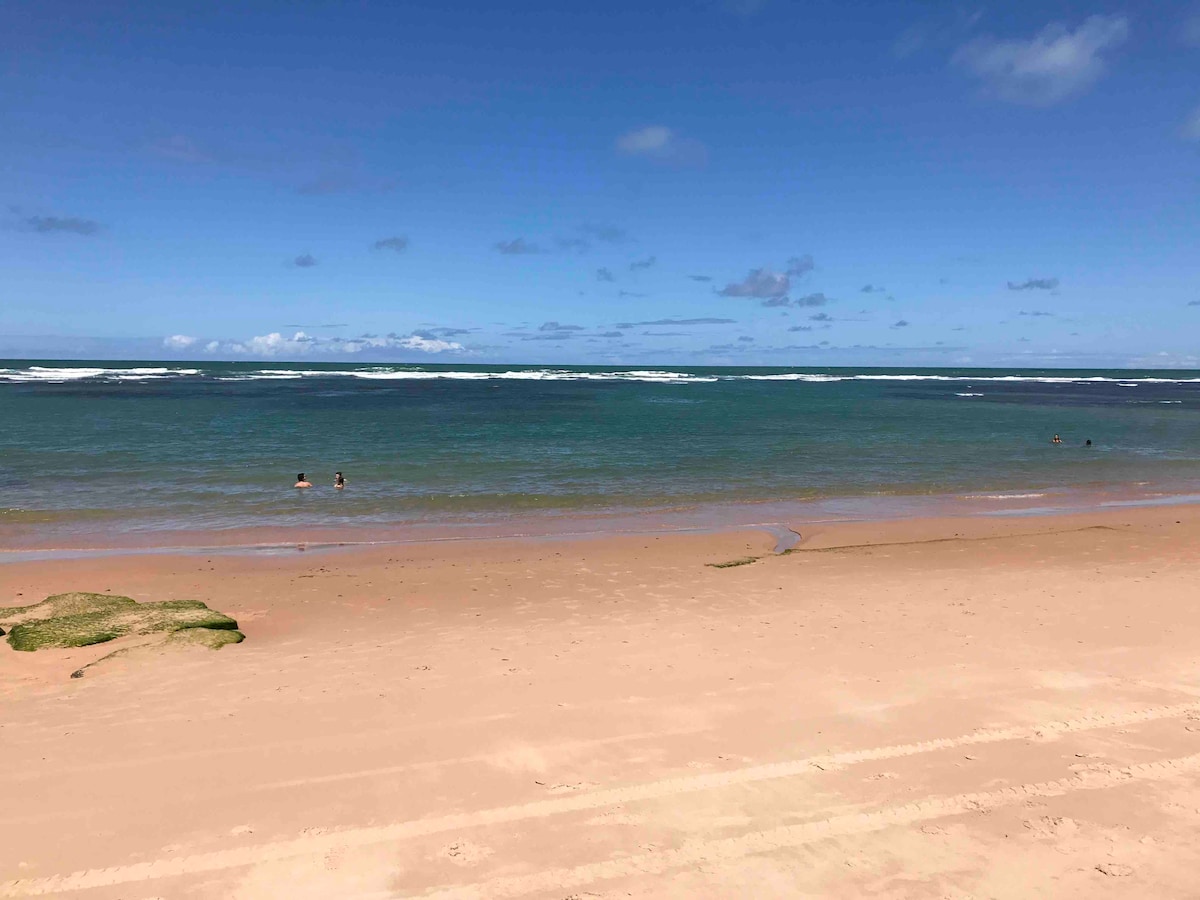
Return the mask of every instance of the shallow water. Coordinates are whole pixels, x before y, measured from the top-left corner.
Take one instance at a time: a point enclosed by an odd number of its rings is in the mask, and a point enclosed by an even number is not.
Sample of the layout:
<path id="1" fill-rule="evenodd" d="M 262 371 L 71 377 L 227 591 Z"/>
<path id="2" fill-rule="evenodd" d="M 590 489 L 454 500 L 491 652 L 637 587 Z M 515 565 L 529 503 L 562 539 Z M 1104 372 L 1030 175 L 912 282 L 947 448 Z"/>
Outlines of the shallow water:
<path id="1" fill-rule="evenodd" d="M 1200 489 L 1200 372 L 1154 371 L 793 369 L 620 369 L 524 367 L 237 364 L 63 363 L 0 361 L 0 523 L 55 530 L 82 528 L 124 533 L 158 529 L 492 521 L 510 516 L 649 509 L 747 501 L 811 500 L 869 505 L 875 498 L 957 494 L 983 501 L 1071 488 L 1102 490 L 1140 482 L 1178 494 Z M 290 488 L 300 470 L 319 486 L 310 492 Z M 332 491 L 333 471 L 346 472 L 348 490 Z"/>

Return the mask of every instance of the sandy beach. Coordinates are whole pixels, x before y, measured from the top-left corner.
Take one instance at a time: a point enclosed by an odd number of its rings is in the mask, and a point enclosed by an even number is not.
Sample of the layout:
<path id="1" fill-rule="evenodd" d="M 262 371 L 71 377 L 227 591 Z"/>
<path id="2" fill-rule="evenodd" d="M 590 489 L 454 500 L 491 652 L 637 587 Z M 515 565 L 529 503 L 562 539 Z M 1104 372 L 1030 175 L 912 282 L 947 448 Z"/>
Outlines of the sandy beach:
<path id="1" fill-rule="evenodd" d="M 219 650 L 135 653 L 70 674 L 136 639 L 78 649 L 20 653 L 0 644 L 0 897 L 159 898 L 573 898 L 880 897 L 884 898 L 1195 897 L 1200 816 L 1200 507 L 1179 505 L 1063 516 L 918 520 L 803 527 L 796 551 L 773 556 L 774 537 L 764 532 L 418 544 L 273 555 L 136 555 L 10 562 L 0 567 L 0 604 L 18 606 L 69 590 L 109 591 L 142 600 L 199 599 L 237 619 L 247 641 Z"/>

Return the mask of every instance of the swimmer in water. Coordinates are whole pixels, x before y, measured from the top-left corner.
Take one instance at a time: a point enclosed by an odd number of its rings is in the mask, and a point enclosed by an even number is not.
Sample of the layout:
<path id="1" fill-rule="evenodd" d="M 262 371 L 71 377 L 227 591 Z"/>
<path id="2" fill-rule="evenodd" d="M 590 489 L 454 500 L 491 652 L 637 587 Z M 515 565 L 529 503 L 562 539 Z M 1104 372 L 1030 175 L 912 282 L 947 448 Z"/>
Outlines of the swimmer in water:
<path id="1" fill-rule="evenodd" d="M 1052 439 L 1052 444 L 1061 444 L 1063 439 L 1057 434 L 1055 434 Z"/>
<path id="2" fill-rule="evenodd" d="M 297 488 L 311 488 L 312 484 L 306 480 L 304 472 L 297 475 L 297 481 L 294 487 Z"/>
<path id="3" fill-rule="evenodd" d="M 340 471 L 335 473 L 335 478 L 334 485 L 335 489 L 342 490 L 345 486 L 345 479 L 342 473 Z"/>
<path id="4" fill-rule="evenodd" d="M 1091 439 L 1087 439 L 1085 442 L 1085 447 L 1091 447 L 1092 443 Z"/>

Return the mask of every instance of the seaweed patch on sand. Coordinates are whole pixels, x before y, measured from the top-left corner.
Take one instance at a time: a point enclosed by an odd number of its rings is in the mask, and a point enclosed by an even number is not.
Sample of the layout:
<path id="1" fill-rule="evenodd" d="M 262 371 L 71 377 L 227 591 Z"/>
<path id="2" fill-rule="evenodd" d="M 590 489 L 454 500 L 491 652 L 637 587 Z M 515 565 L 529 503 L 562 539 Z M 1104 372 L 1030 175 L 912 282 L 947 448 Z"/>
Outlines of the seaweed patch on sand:
<path id="1" fill-rule="evenodd" d="M 743 557 L 719 563 L 710 563 L 704 564 L 709 567 L 721 569 L 736 567 L 752 564 L 757 561 L 762 557 Z"/>
<path id="2" fill-rule="evenodd" d="M 7 631 L 7 641 L 14 650 L 31 651 L 47 648 L 83 647 L 130 635 L 169 634 L 192 630 L 211 630 L 238 634 L 235 640 L 222 639 L 221 644 L 240 641 L 243 637 L 237 630 L 237 620 L 211 609 L 199 601 L 180 600 L 140 603 L 127 597 L 85 592 L 73 592 L 50 596 L 40 603 L 24 607 L 0 608 L 0 635 Z"/>

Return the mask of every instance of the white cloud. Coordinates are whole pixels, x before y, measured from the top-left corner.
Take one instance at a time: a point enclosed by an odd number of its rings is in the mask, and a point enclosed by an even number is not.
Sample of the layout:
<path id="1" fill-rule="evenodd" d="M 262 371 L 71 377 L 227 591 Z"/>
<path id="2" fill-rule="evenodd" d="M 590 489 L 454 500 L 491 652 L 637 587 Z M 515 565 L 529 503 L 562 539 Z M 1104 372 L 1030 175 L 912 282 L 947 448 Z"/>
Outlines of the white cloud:
<path id="1" fill-rule="evenodd" d="M 1129 22 L 1124 16 L 1092 15 L 1073 31 L 1060 23 L 1052 23 L 1028 40 L 982 37 L 968 42 L 954 54 L 952 61 L 983 81 L 988 92 L 1005 101 L 1034 106 L 1048 106 L 1062 101 L 1087 89 L 1104 74 L 1105 66 L 1104 53 L 1124 43 L 1129 33 Z"/>
<path id="2" fill-rule="evenodd" d="M 195 337 L 179 334 L 164 337 L 163 343 L 164 347 L 171 349 L 182 350 L 190 347 L 198 341 Z"/>
<path id="3" fill-rule="evenodd" d="M 664 151 L 671 143 L 674 137 L 674 132 L 668 127 L 657 125 L 641 128 L 627 133 L 618 138 L 617 147 L 621 152 L 631 154 L 655 154 Z"/>
<path id="4" fill-rule="evenodd" d="M 462 351 L 464 348 L 460 343 L 436 338 L 427 338 L 415 334 L 399 340 L 395 345 L 406 349 L 418 350 L 422 352 L 431 353 Z"/>
<path id="5" fill-rule="evenodd" d="M 278 332 L 253 337 L 244 341 L 210 341 L 205 348 L 210 353 L 221 351 L 233 354 L 260 357 L 292 357 L 316 354 L 356 354 L 372 350 L 406 350 L 430 354 L 465 351 L 465 347 L 459 343 L 428 334 L 414 333 L 407 335 L 367 335 L 351 338 L 318 338 L 297 330 L 290 338 Z"/>
<path id="6" fill-rule="evenodd" d="M 783 298 L 790 290 L 790 279 L 788 275 L 773 272 L 763 268 L 751 270 L 741 282 L 731 282 L 718 292 L 721 296 L 734 297 L 747 297 L 763 299 L 774 299 Z"/>
<path id="7" fill-rule="evenodd" d="M 687 165 L 703 165 L 707 160 L 707 149 L 698 141 L 680 136 L 671 128 L 661 125 L 651 125 L 630 131 L 620 136 L 616 142 L 616 149 L 624 155 L 641 157 L 666 162 Z"/>

